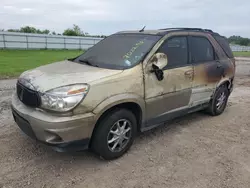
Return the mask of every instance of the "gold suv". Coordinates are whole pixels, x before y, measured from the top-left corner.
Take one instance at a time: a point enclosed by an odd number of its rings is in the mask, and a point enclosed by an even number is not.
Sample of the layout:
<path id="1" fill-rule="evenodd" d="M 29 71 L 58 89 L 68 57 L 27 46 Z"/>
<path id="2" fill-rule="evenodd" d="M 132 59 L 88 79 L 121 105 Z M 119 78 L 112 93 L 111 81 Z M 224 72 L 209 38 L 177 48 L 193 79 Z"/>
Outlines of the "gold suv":
<path id="1" fill-rule="evenodd" d="M 51 146 L 59 151 L 90 149 L 105 159 L 113 159 L 121 156 L 129 149 L 133 142 L 137 132 L 146 131 L 163 124 L 167 121 L 185 114 L 201 110 L 205 110 L 214 116 L 219 115 L 225 110 L 229 96 L 232 91 L 235 71 L 235 62 L 232 52 L 226 39 L 213 31 L 205 29 L 193 28 L 167 28 L 169 29 L 132 31 L 119 32 L 104 39 L 81 55 L 75 58 L 40 67 L 23 73 L 18 80 L 15 93 L 12 100 L 12 110 L 14 118 L 19 127 L 29 136 Z"/>

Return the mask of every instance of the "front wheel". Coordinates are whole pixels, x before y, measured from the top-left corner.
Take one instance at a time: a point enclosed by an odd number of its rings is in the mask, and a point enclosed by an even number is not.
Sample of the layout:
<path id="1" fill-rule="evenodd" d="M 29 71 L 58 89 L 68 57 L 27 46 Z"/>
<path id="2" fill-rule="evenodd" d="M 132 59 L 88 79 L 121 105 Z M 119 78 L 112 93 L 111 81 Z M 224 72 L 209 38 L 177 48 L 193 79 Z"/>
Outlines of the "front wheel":
<path id="1" fill-rule="evenodd" d="M 227 87 L 224 85 L 222 86 L 220 86 L 216 91 L 213 98 L 210 102 L 209 106 L 207 110 L 211 116 L 217 116 L 223 113 L 227 105 L 229 95 L 229 91 Z"/>
<path id="2" fill-rule="evenodd" d="M 124 109 L 119 109 L 112 111 L 105 116 L 97 125 L 97 129 L 94 134 L 91 147 L 94 152 L 99 155 L 103 158 L 107 160 L 111 160 L 119 157 L 123 155 L 131 146 L 134 140 L 136 134 L 137 126 L 137 122 L 134 114 L 128 110 Z"/>

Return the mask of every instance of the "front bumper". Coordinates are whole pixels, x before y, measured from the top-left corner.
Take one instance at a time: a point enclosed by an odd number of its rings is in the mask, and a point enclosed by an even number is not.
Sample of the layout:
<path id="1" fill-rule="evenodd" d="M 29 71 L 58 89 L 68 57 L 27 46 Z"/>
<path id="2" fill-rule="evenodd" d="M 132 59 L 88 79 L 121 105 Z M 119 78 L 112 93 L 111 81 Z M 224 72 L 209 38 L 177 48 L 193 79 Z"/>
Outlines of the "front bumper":
<path id="1" fill-rule="evenodd" d="M 38 109 L 30 108 L 25 105 L 18 99 L 16 95 L 13 95 L 12 100 L 12 110 L 13 116 L 16 122 L 20 128 L 25 134 L 34 139 L 42 142 L 46 144 L 55 147 L 58 151 L 79 150 L 87 149 L 89 144 L 90 139 L 96 122 L 95 115 L 92 113 L 88 113 L 81 115 L 63 117 L 45 112 Z"/>

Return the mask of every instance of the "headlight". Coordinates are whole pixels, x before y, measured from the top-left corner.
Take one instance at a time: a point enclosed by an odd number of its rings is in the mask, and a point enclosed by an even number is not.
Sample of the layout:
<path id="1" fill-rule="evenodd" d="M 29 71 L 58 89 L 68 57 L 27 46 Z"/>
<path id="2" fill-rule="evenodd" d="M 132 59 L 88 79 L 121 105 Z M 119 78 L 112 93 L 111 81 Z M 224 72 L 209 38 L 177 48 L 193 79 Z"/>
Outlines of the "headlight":
<path id="1" fill-rule="evenodd" d="M 41 106 L 42 108 L 54 111 L 63 112 L 68 111 L 72 109 L 78 105 L 84 98 L 89 90 L 89 86 L 85 84 L 77 84 L 75 85 L 65 86 L 53 89 L 41 94 Z"/>

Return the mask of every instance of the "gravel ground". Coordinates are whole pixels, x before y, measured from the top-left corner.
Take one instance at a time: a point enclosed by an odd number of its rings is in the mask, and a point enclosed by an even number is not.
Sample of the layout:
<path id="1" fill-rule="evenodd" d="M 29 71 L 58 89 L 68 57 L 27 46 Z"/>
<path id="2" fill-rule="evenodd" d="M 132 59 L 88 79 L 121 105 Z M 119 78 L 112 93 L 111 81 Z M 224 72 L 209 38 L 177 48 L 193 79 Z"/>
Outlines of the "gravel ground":
<path id="1" fill-rule="evenodd" d="M 224 114 L 218 117 L 211 117 L 202 113 L 195 113 L 178 119 L 163 127 L 161 127 L 140 135 L 136 140 L 130 151 L 123 157 L 114 161 L 109 162 L 101 160 L 89 152 L 67 153 L 58 153 L 49 148 L 34 141 L 23 135 L 12 119 L 10 108 L 11 96 L 15 82 L 15 80 L 6 80 L 0 81 L 0 176 L 0 188 L 17 187 L 40 187 L 44 188 L 55 187 L 65 188 L 70 187 L 82 188 L 95 187 L 123 188 L 124 187 L 144 187 L 205 188 L 209 187 L 218 188 L 246 188 L 250 187 L 250 78 L 250 58 L 249 61 L 245 60 L 241 60 L 237 62 L 237 72 L 235 88 L 230 98 L 228 106 Z"/>

